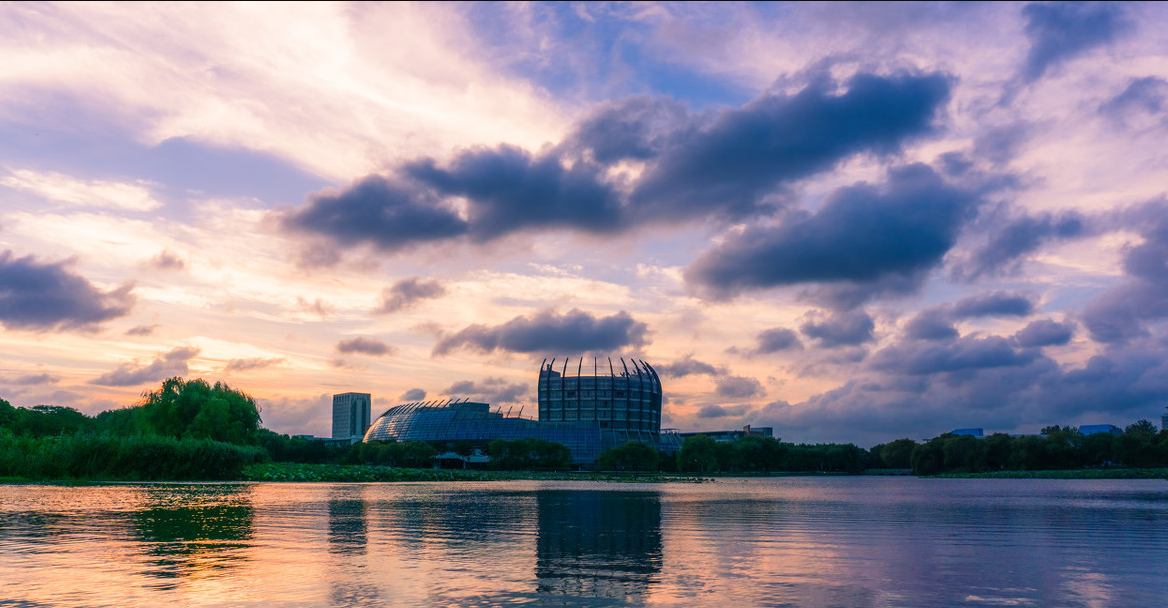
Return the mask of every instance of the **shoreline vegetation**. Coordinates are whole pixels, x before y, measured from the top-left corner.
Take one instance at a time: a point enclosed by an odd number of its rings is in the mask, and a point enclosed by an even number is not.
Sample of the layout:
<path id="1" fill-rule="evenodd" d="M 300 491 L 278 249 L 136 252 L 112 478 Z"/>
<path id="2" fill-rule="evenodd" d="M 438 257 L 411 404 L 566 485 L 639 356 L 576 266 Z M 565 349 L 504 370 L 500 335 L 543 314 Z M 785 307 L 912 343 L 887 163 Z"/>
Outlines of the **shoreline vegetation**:
<path id="1" fill-rule="evenodd" d="M 224 384 L 176 378 L 164 380 L 158 390 L 145 392 L 140 404 L 89 416 L 65 406 L 14 407 L 0 398 L 0 483 L 58 483 L 168 481 L 403 481 L 584 480 L 651 483 L 712 481 L 722 477 L 845 475 L 909 475 L 945 478 L 1168 479 L 1168 434 L 1144 419 L 1121 430 L 1085 435 L 1074 427 L 1049 426 L 1039 435 L 1014 436 L 998 433 L 984 438 L 946 433 L 925 442 L 900 439 L 865 450 L 852 444 L 791 444 L 774 437 L 746 435 L 732 441 L 717 441 L 703 434 L 687 437 L 676 454 L 663 454 L 644 444 L 631 442 L 604 450 L 593 470 L 574 470 L 570 451 L 562 444 L 538 440 L 361 442 L 350 446 L 331 445 L 322 440 L 282 435 L 260 427 L 260 411 L 253 398 Z"/>

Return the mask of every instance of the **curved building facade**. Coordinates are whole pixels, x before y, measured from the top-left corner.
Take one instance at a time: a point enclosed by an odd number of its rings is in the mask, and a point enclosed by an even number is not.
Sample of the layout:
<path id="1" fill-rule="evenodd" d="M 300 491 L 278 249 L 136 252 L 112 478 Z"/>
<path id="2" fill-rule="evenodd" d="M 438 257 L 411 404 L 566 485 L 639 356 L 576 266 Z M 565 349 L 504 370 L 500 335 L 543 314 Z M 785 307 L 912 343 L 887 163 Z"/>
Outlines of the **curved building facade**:
<path id="1" fill-rule="evenodd" d="M 569 448 L 574 463 L 584 465 L 596 463 L 602 451 L 632 441 L 642 442 L 668 454 L 680 450 L 681 440 L 676 432 L 660 433 L 662 393 L 660 379 L 646 362 L 621 360 L 620 368 L 609 363 L 609 374 L 598 373 L 595 360 L 591 371 L 584 369 L 582 361 L 577 361 L 574 370 L 563 363 L 555 370 L 546 359 L 541 366 L 539 385 L 539 420 L 507 415 L 485 403 L 453 400 L 406 403 L 392 407 L 372 422 L 364 436 L 364 441 L 399 441 L 453 442 L 466 440 L 483 449 L 491 440 L 532 438 L 560 443 Z"/>
<path id="2" fill-rule="evenodd" d="M 566 358 L 558 366 L 556 359 L 544 360 L 541 366 L 538 387 L 538 402 L 539 420 L 550 422 L 577 421 L 595 421 L 600 428 L 621 432 L 644 433 L 660 433 L 662 401 L 662 386 L 658 375 L 649 364 L 643 361 L 619 359 L 619 364 L 615 364 L 610 357 L 602 361 L 594 356 L 589 363 L 583 358 L 575 360 Z"/>

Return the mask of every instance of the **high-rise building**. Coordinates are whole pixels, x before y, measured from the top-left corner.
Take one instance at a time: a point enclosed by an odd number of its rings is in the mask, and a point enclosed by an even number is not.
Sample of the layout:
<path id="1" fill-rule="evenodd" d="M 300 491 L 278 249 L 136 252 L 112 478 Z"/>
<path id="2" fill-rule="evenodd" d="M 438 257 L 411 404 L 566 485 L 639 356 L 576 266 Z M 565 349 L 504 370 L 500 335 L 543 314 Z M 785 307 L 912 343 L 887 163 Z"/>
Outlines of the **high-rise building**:
<path id="1" fill-rule="evenodd" d="M 371 422 L 371 395 L 367 393 L 350 393 L 333 395 L 332 434 L 333 439 L 347 439 L 353 442 L 361 441 Z"/>
<path id="2" fill-rule="evenodd" d="M 1164 430 L 1168 430 L 1168 413 L 1164 413 L 1166 414 L 1162 414 L 1161 420 L 1162 424 L 1161 429 Z"/>

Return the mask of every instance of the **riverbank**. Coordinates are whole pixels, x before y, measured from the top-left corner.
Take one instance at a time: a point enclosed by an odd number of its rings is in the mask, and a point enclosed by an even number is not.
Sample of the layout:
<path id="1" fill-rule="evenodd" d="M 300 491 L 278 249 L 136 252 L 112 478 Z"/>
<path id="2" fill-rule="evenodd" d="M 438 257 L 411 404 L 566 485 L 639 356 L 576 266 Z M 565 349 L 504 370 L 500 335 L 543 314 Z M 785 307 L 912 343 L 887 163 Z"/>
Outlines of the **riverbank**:
<path id="1" fill-rule="evenodd" d="M 647 483 L 700 483 L 711 479 L 690 475 L 672 475 L 657 473 L 603 473 L 581 472 L 473 470 L 467 469 L 421 469 L 367 465 L 310 464 L 285 463 L 264 463 L 246 466 L 243 470 L 243 481 L 316 482 L 401 482 L 424 481 L 495 481 L 518 480 L 578 480 Z"/>
<path id="2" fill-rule="evenodd" d="M 1147 469 L 1089 469 L 1067 470 L 1017 471 L 1003 471 L 972 473 L 949 473 L 927 476 L 931 478 L 988 478 L 1011 479 L 1168 479 L 1168 468 L 1149 468 Z"/>

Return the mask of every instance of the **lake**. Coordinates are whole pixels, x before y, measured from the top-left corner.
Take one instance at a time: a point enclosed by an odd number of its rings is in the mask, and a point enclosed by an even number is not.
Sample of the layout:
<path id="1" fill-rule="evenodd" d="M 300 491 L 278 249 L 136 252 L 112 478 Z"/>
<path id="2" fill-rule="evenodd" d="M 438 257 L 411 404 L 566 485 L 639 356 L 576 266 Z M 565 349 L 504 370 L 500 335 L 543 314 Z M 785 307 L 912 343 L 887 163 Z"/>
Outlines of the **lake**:
<path id="1" fill-rule="evenodd" d="M 43 606 L 719 606 L 889 606 L 1165 606 L 1168 599 L 1168 480 L 1065 480 L 921 479 L 909 477 L 787 477 L 726 479 L 700 484 L 646 484 L 536 481 L 375 484 L 137 484 L 88 486 L 0 485 L 0 606 L 28 608 Z"/>

